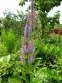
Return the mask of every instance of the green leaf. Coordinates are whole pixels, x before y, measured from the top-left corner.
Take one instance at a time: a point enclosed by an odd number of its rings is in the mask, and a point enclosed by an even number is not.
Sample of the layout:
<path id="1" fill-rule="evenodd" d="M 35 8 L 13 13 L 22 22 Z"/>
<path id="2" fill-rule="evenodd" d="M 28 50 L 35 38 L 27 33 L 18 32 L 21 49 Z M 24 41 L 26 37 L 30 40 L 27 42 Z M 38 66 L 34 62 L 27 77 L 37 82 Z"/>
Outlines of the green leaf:
<path id="1" fill-rule="evenodd" d="M 8 83 L 22 83 L 21 79 L 17 76 L 12 76 L 8 79 Z"/>
<path id="2" fill-rule="evenodd" d="M 3 56 L 1 62 L 4 63 L 8 63 L 10 59 L 10 55 L 6 56 Z"/>

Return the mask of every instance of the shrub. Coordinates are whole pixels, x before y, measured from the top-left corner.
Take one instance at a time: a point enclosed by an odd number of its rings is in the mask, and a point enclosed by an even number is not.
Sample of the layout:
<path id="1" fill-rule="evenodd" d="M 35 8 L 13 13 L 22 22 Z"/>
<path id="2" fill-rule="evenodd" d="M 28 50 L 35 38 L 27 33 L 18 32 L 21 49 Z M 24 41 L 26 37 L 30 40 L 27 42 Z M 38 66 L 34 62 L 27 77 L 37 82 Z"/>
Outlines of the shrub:
<path id="1" fill-rule="evenodd" d="M 60 51 L 60 47 L 58 46 L 53 45 L 55 44 L 48 44 L 50 43 L 46 44 L 42 41 L 38 41 L 40 40 L 36 41 L 35 47 L 36 51 L 36 56 L 37 58 L 41 57 L 42 58 L 41 63 L 43 63 L 42 66 L 44 66 L 44 65 L 48 67 L 48 68 L 52 68 L 53 66 L 56 62 L 59 57 L 61 57 Z M 51 65 L 52 65 L 52 66 L 51 67 Z"/>
<path id="2" fill-rule="evenodd" d="M 0 46 L 0 57 L 7 55 L 7 51 L 6 47 L 4 47 L 1 43 Z"/>
<path id="3" fill-rule="evenodd" d="M 2 32 L 2 39 L 3 43 L 7 48 L 8 52 L 12 52 L 13 48 L 14 50 L 15 44 L 15 37 L 14 33 L 12 29 L 9 29 L 8 33 L 6 34 L 4 30 Z"/>

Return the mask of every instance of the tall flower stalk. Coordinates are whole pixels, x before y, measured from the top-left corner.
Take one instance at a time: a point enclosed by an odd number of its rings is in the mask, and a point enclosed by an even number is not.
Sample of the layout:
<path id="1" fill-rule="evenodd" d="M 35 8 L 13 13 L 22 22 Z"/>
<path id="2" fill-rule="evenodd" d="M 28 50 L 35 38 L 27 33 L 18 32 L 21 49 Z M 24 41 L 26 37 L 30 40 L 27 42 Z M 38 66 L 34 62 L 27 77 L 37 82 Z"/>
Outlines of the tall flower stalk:
<path id="1" fill-rule="evenodd" d="M 30 71 L 32 67 L 32 63 L 34 60 L 35 59 L 35 56 L 34 55 L 35 55 L 35 47 L 34 47 L 34 43 L 33 40 L 31 38 L 33 37 L 31 37 L 32 35 L 31 33 L 33 31 L 33 29 L 35 29 L 36 26 L 36 22 L 37 22 L 36 13 L 34 8 L 34 3 L 33 0 L 31 0 L 31 3 L 30 3 L 30 11 L 28 12 L 28 15 L 27 15 L 27 21 L 26 21 L 26 24 L 24 29 L 24 39 L 25 39 L 25 41 L 22 41 L 22 48 L 21 48 L 21 62 L 26 68 L 25 70 L 26 71 L 26 76 L 25 77 L 26 77 L 26 80 L 27 82 L 23 82 L 23 83 L 29 83 L 27 78 L 29 76 L 29 80 L 31 78 L 30 72 L 32 72 L 32 71 Z M 23 75 L 24 75 L 24 74 Z M 25 80 L 24 80 L 25 81 Z M 30 80 L 29 81 L 30 81 Z"/>
<path id="2" fill-rule="evenodd" d="M 24 33 L 25 43 L 23 40 L 22 47 L 21 51 L 23 55 L 21 55 L 21 62 L 24 63 L 25 63 L 25 60 L 29 63 L 33 61 L 34 59 L 34 55 L 31 53 L 34 53 L 34 47 L 33 42 L 30 38 L 31 36 L 30 31 L 31 33 L 31 28 L 33 32 L 33 28 L 35 28 L 37 20 L 36 15 L 35 9 L 34 8 L 34 4 L 33 0 L 31 0 L 30 7 L 30 11 L 28 12 L 26 24 L 24 29 Z M 28 56 L 27 57 L 27 58 L 24 57 Z M 31 40 L 31 42 L 29 41 Z M 31 54 L 33 55 L 30 55 Z M 23 56 L 23 57 L 22 58 L 22 56 Z"/>

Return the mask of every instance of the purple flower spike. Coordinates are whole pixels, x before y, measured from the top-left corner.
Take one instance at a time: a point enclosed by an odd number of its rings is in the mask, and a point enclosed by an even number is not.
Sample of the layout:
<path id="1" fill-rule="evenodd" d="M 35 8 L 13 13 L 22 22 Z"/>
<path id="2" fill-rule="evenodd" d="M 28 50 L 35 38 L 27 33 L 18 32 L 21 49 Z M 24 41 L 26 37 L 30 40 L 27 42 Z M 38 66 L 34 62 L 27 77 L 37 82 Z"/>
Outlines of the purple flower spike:
<path id="1" fill-rule="evenodd" d="M 28 57 L 28 63 L 35 61 L 34 60 L 34 55 L 32 55 Z"/>
<path id="2" fill-rule="evenodd" d="M 27 22 L 25 27 L 24 34 L 25 38 L 28 39 L 29 39 L 30 33 L 30 26 L 28 22 Z"/>
<path id="3" fill-rule="evenodd" d="M 31 44 L 28 44 L 28 45 L 27 49 L 26 46 L 23 45 L 22 48 L 23 53 L 28 54 L 32 52 L 33 52 L 34 48 L 35 47 Z"/>
<path id="4" fill-rule="evenodd" d="M 33 0 L 31 0 L 30 8 L 33 12 L 34 8 L 34 4 Z"/>

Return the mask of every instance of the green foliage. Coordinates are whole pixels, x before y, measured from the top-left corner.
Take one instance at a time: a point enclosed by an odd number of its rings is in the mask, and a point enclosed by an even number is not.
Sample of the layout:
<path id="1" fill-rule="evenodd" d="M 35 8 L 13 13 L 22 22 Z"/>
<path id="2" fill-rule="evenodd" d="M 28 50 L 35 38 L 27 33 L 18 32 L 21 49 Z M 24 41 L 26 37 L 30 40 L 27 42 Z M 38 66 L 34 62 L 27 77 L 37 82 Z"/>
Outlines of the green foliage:
<path id="1" fill-rule="evenodd" d="M 51 44 L 44 45 L 46 44 L 41 42 L 41 45 L 38 41 L 37 44 L 37 48 L 36 46 L 37 52 L 36 56 L 39 58 L 36 58 L 33 64 L 27 64 L 29 65 L 25 64 L 21 64 L 20 57 L 20 51 L 19 51 L 14 54 L 9 55 L 4 57 L 2 60 L 1 62 L 0 60 L 0 82 L 5 83 L 3 82 L 8 83 L 15 83 L 13 82 L 18 83 L 23 83 L 23 81 L 26 81 L 26 83 L 44 83 L 42 82 L 47 83 L 61 83 L 62 81 L 62 73 L 61 75 L 62 71 L 62 67 L 61 64 L 62 66 L 62 61 L 61 57 L 57 56 L 59 55 L 58 53 L 60 52 L 58 47 L 53 46 L 55 45 L 49 45 Z M 58 59 L 56 58 L 54 58 L 54 56 L 58 57 Z M 52 59 L 54 63 L 51 63 L 51 61 Z M 39 56 L 39 54 L 41 58 L 42 58 L 44 59 L 40 59 Z M 30 80 L 29 82 L 29 78 L 30 76 Z M 9 56 L 9 60 L 8 58 Z M 60 45 L 61 47 L 61 44 Z"/>
<path id="2" fill-rule="evenodd" d="M 57 24 L 59 24 L 60 11 L 59 11 L 55 12 L 55 13 L 53 17 L 48 17 L 48 21 L 47 28 L 50 30 L 55 28 L 53 27 Z"/>
<path id="3" fill-rule="evenodd" d="M 61 83 L 62 81 L 62 75 L 60 73 L 62 72 L 62 68 L 61 63 L 62 65 L 62 59 L 60 59 L 58 60 L 56 66 L 57 64 L 57 68 L 49 69 L 51 68 L 44 67 L 40 67 L 40 61 L 36 60 L 35 63 L 33 63 L 32 67 L 31 64 L 29 64 L 28 69 L 26 72 L 27 66 L 27 64 L 23 65 L 21 64 L 19 58 L 18 60 L 20 53 L 21 52 L 18 52 L 10 56 L 10 59 L 8 63 L 6 63 L 2 62 L 2 64 L 0 61 L 0 82 L 5 83 L 3 82 L 8 83 L 15 83 L 13 82 L 18 83 L 23 83 L 23 79 L 24 81 L 25 79 L 26 83 L 44 83 L 42 82 L 47 83 Z M 31 76 L 30 77 L 30 81 L 28 81 L 29 79 L 27 79 L 29 75 Z M 27 76 L 26 78 L 26 74 L 28 73 L 30 74 L 28 75 Z"/>
<path id="4" fill-rule="evenodd" d="M 25 6 L 25 1 L 28 2 L 28 0 L 22 1 L 24 0 L 20 0 L 19 5 L 23 6 L 24 4 Z"/>
<path id="5" fill-rule="evenodd" d="M 62 35 L 58 34 L 53 34 L 51 35 L 50 36 L 49 41 L 50 43 L 54 43 L 58 45 L 58 42 L 59 44 L 62 40 Z"/>
<path id="6" fill-rule="evenodd" d="M 46 44 L 42 41 L 37 41 L 35 46 L 36 48 L 36 57 L 39 57 L 37 58 L 41 57 L 42 59 L 41 63 L 43 63 L 42 66 L 47 66 L 48 68 L 52 68 L 54 66 L 51 66 L 55 64 L 58 57 L 61 57 L 60 51 L 61 52 L 59 45 L 57 46 L 56 47 L 53 43 L 52 45 L 50 44 Z"/>
<path id="7" fill-rule="evenodd" d="M 7 51 L 6 47 L 1 44 L 0 45 L 0 57 L 5 56 L 7 55 Z"/>
<path id="8" fill-rule="evenodd" d="M 38 10 L 42 10 L 44 13 L 45 11 L 48 12 L 54 7 L 57 6 L 59 6 L 62 0 L 60 0 L 58 3 L 58 0 L 49 0 L 51 1 L 47 0 L 49 1 L 43 0 L 45 1 L 41 0 L 34 0 L 35 5 Z M 41 2 L 41 3 L 40 4 L 40 2 Z M 42 5 L 42 6 L 41 7 L 41 5 Z"/>
<path id="9" fill-rule="evenodd" d="M 2 60 L 0 61 L 0 78 L 1 78 L 1 81 L 0 82 L 4 83 L 4 82 L 7 83 L 9 81 L 9 83 L 10 83 L 10 79 L 13 80 L 13 79 L 11 79 L 12 77 L 11 76 L 13 75 L 13 72 L 14 74 L 17 74 L 17 73 L 19 74 L 18 72 L 19 72 L 20 69 L 22 69 L 20 68 L 20 62 L 18 58 L 19 57 L 20 52 L 18 52 L 12 55 L 8 55 L 8 56 L 2 57 Z M 10 78 L 11 77 L 11 78 Z M 13 83 L 14 83 L 14 82 Z"/>
<path id="10" fill-rule="evenodd" d="M 25 25 L 26 19 L 26 14 L 24 14 L 24 13 L 20 11 L 16 11 L 17 13 L 17 15 L 12 12 L 9 10 L 8 12 L 8 10 L 4 12 L 4 15 L 5 17 L 1 19 L 2 29 L 5 29 L 6 33 L 10 28 L 12 28 L 14 32 L 17 37 L 23 34 L 23 30 Z"/>
<path id="11" fill-rule="evenodd" d="M 22 82 L 19 76 L 11 76 L 10 78 L 9 76 L 8 83 L 22 83 Z"/>
<path id="12" fill-rule="evenodd" d="M 11 83 L 15 83 L 13 82 L 18 83 L 22 83 L 25 79 L 26 83 L 38 83 L 36 82 L 42 83 L 38 81 L 42 81 L 39 79 L 36 78 L 38 77 L 35 77 L 35 75 L 37 71 L 39 68 L 36 68 L 40 65 L 40 61 L 37 61 L 35 64 L 34 62 L 32 66 L 32 64 L 27 64 L 29 65 L 25 64 L 23 66 L 20 62 L 20 56 L 19 58 L 20 54 L 20 51 L 17 52 L 17 53 L 10 55 L 10 57 L 9 61 L 7 60 L 8 58 L 5 59 L 9 62 L 4 62 L 3 59 L 0 63 L 0 75 L 1 81 L 0 82 L 5 83 L 3 82 L 8 83 L 6 82 Z M 29 79 L 26 77 L 30 76 L 30 82 Z M 8 57 L 7 55 L 6 57 Z M 37 79 L 37 81 L 35 80 Z"/>
<path id="13" fill-rule="evenodd" d="M 15 50 L 15 51 L 20 50 L 21 46 L 21 41 L 22 37 L 18 37 L 20 38 L 16 38 Z"/>
<path id="14" fill-rule="evenodd" d="M 10 29 L 7 34 L 6 34 L 4 30 L 2 32 L 2 39 L 3 43 L 6 47 L 8 51 L 8 52 L 12 52 L 13 48 L 14 50 L 15 44 L 15 36 L 13 31 L 11 30 L 13 29 Z"/>
<path id="15" fill-rule="evenodd" d="M 62 24 L 56 24 L 54 27 L 54 29 L 62 30 Z"/>
<path id="16" fill-rule="evenodd" d="M 43 67 L 43 68 L 39 69 L 39 71 L 38 70 L 36 74 L 39 75 L 39 79 L 41 79 L 44 83 L 61 83 L 62 79 L 59 73 L 60 72 L 54 69 L 51 70 L 49 68 L 46 67 Z M 58 78 L 60 78 L 58 79 Z M 40 75 L 39 74 L 40 74 Z"/>

